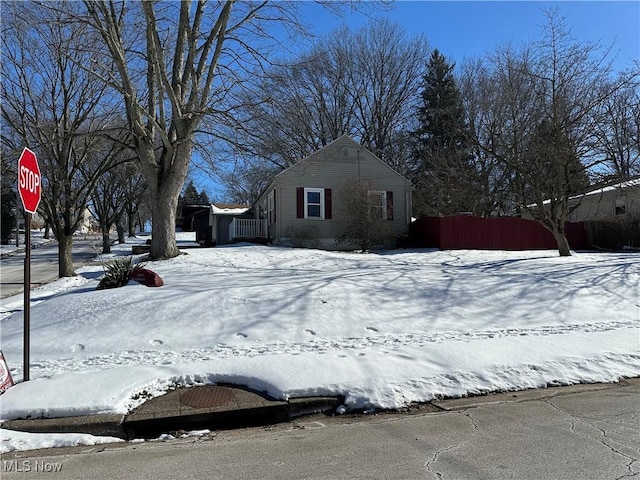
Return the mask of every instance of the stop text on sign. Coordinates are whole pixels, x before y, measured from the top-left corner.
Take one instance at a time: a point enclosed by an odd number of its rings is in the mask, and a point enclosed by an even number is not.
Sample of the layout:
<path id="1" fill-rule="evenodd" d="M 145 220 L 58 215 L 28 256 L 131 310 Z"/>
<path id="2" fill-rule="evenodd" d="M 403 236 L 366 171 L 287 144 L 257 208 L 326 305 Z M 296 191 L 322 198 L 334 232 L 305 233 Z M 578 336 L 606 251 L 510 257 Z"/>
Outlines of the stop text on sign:
<path id="1" fill-rule="evenodd" d="M 21 165 L 19 175 L 19 185 L 21 189 L 25 189 L 31 193 L 35 193 L 40 185 L 40 176 L 31 170 L 24 166 Z"/>

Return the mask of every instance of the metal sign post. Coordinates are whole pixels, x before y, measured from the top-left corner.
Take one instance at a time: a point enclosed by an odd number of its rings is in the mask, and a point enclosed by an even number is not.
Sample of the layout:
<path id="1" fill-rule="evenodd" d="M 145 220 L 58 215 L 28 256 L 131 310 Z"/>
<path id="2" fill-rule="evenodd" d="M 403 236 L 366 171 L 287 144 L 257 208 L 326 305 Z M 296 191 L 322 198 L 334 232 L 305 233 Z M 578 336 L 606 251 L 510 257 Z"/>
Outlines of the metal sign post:
<path id="1" fill-rule="evenodd" d="M 24 317 L 24 343 L 23 350 L 24 354 L 23 381 L 29 381 L 30 347 L 30 304 L 31 274 L 31 220 L 32 216 L 36 211 L 41 200 L 41 189 L 42 181 L 41 174 L 35 153 L 25 147 L 18 161 L 18 190 L 25 212 L 25 238 L 26 250 L 24 264 L 24 305 L 23 309 Z"/>
<path id="2" fill-rule="evenodd" d="M 31 220 L 32 214 L 27 212 L 25 215 L 25 241 L 26 247 L 24 263 L 24 298 L 23 305 L 24 320 L 23 373 L 23 381 L 29 381 L 30 351 L 30 310 L 31 268 Z"/>

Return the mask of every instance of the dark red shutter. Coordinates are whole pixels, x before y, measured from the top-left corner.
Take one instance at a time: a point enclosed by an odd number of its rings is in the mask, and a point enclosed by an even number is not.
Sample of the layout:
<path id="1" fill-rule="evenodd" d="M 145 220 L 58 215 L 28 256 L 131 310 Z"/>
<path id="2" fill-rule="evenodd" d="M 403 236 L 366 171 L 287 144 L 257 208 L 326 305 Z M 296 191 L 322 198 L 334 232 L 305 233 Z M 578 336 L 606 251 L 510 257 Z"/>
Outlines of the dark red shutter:
<path id="1" fill-rule="evenodd" d="M 386 216 L 387 220 L 392 220 L 394 219 L 393 214 L 393 191 L 387 191 L 386 194 L 386 204 L 387 214 Z"/>
<path id="2" fill-rule="evenodd" d="M 297 208 L 297 218 L 304 218 L 304 188 L 299 186 L 296 190 Z"/>
<path id="3" fill-rule="evenodd" d="M 325 204 L 325 219 L 332 219 L 332 202 L 331 189 L 327 188 L 325 190 L 324 188 Z"/>

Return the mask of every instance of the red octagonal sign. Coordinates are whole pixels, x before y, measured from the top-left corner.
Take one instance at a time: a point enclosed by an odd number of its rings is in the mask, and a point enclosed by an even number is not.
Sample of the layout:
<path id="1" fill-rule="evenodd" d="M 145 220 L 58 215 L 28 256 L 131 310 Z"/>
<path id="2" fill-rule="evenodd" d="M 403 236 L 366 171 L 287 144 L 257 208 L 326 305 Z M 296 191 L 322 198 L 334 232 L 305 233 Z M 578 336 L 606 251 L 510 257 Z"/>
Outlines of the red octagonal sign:
<path id="1" fill-rule="evenodd" d="M 35 153 L 25 147 L 18 161 L 18 186 L 19 192 L 25 211 L 34 214 L 37 209 L 41 199 L 41 174 Z"/>

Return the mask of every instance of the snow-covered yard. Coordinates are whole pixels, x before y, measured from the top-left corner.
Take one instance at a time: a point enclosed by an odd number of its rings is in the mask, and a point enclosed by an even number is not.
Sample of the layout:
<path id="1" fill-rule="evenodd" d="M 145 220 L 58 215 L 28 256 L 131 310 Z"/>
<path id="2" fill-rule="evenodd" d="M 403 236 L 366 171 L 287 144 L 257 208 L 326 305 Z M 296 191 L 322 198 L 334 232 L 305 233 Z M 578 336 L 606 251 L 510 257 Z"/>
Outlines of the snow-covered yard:
<path id="1" fill-rule="evenodd" d="M 219 382 L 238 383 L 280 398 L 316 395 L 345 395 L 347 408 L 393 408 L 442 396 L 454 396 L 583 382 L 611 382 L 640 374 L 640 259 L 637 254 L 581 253 L 561 259 L 554 250 L 524 252 L 399 250 L 368 254 L 331 252 L 241 244 L 211 249 L 190 249 L 176 259 L 146 265 L 161 275 L 166 285 L 154 289 L 133 283 L 119 289 L 95 291 L 102 267 L 84 267 L 77 278 L 59 280 L 32 292 L 31 326 L 31 381 L 17 384 L 1 396 L 1 419 L 128 412 L 143 401 L 137 393 L 145 391 L 159 396 L 172 385 Z M 2 350 L 16 380 L 22 379 L 22 296 L 3 300 L 0 318 Z"/>

